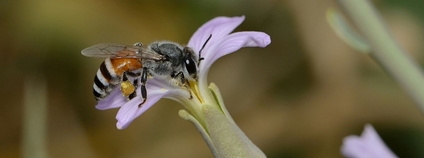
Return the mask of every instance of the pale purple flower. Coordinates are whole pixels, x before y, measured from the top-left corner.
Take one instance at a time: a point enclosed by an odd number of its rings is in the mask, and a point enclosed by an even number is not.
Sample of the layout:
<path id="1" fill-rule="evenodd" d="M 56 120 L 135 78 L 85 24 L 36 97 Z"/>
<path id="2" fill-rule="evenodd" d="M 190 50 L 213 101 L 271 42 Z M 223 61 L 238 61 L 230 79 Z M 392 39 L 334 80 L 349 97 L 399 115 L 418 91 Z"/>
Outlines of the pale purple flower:
<path id="1" fill-rule="evenodd" d="M 367 124 L 361 136 L 360 137 L 356 136 L 349 136 L 345 138 L 344 139 L 343 144 L 341 148 L 341 151 L 344 156 L 348 158 L 397 158 L 397 156 L 386 146 L 372 126 L 372 125 Z"/>
<path id="2" fill-rule="evenodd" d="M 200 63 L 198 73 L 198 82 L 190 82 L 193 98 L 189 99 L 190 95 L 186 88 L 169 84 L 169 82 L 154 78 L 149 79 L 146 84 L 147 91 L 148 93 L 146 102 L 140 107 L 138 107 L 142 100 L 140 97 L 140 88 L 137 89 L 138 96 L 129 101 L 125 100 L 120 91 L 120 87 L 118 87 L 106 98 L 97 103 L 96 108 L 102 110 L 121 107 L 115 119 L 118 119 L 117 126 L 118 129 L 125 129 L 132 121 L 143 113 L 162 98 L 167 98 L 175 100 L 183 104 L 185 108 L 195 116 L 201 112 L 199 112 L 201 104 L 215 101 L 208 88 L 207 75 L 210 67 L 218 58 L 236 51 L 244 47 L 264 47 L 271 43 L 270 36 L 263 32 L 247 31 L 231 33 L 232 31 L 244 21 L 244 15 L 240 17 L 217 17 L 209 21 L 199 28 L 192 36 L 187 45 L 190 47 L 198 54 L 201 48 L 210 35 L 212 35 L 210 39 L 202 51 L 202 57 L 205 59 Z"/>

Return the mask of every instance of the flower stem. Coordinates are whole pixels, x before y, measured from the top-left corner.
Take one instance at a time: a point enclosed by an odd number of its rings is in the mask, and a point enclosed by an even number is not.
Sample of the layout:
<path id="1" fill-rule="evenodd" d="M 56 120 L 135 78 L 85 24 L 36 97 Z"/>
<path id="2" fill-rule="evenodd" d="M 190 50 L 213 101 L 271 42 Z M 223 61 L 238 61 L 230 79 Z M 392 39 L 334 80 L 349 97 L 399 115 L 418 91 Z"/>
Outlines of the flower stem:
<path id="1" fill-rule="evenodd" d="M 184 111 L 183 109 L 179 111 L 179 115 L 184 119 L 189 121 L 192 122 L 199 131 L 203 138 L 206 142 L 210 149 L 211 149 L 212 153 L 216 153 L 216 151 L 214 147 L 211 139 L 208 133 L 205 129 L 203 125 L 198 121 L 197 120 L 195 117 L 185 110 Z"/>
<path id="2" fill-rule="evenodd" d="M 47 102 L 48 98 L 47 93 L 47 86 L 46 81 L 42 77 L 33 76 L 26 80 L 24 92 L 24 105 L 23 112 L 22 143 L 22 158 L 44 158 L 48 157 L 47 136 Z"/>
<path id="3" fill-rule="evenodd" d="M 227 116 L 223 114 L 221 110 L 217 106 L 207 105 L 207 104 L 203 106 L 203 110 L 205 114 L 206 128 L 208 129 L 208 133 L 216 152 L 213 154 L 217 157 L 242 157 L 246 158 L 251 157 L 266 157 L 262 151 L 247 138 L 247 137 L 236 124 L 229 120 Z"/>
<path id="4" fill-rule="evenodd" d="M 383 21 L 378 13 L 369 0 L 339 0 L 339 2 L 346 12 L 351 18 L 354 23 L 359 29 L 371 47 L 371 56 L 404 88 L 420 107 L 422 112 L 424 113 L 424 76 L 417 63 L 413 59 L 409 57 L 407 53 L 400 48 L 400 47 L 391 36 L 383 23 Z"/>
<path id="5" fill-rule="evenodd" d="M 215 157 L 241 157 L 245 158 L 256 157 L 266 157 L 264 153 L 255 145 L 251 141 L 241 130 L 235 123 L 231 117 L 228 113 L 224 105 L 219 91 L 216 85 L 212 83 L 209 87 L 215 99 L 215 103 L 205 103 L 200 105 L 202 110 L 201 118 L 196 118 L 184 110 L 180 110 L 179 114 L 183 119 L 191 121 L 199 131 L 211 150 Z"/>

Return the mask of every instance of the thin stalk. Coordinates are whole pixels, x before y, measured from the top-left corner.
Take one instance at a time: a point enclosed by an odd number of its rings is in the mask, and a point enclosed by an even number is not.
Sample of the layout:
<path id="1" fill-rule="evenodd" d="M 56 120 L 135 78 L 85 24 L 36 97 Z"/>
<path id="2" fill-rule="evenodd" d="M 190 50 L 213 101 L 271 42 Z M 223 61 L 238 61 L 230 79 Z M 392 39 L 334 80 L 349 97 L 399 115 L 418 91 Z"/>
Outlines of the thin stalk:
<path id="1" fill-rule="evenodd" d="M 424 114 L 424 76 L 418 65 L 399 45 L 392 37 L 385 25 L 381 17 L 373 6 L 369 0 L 338 0 L 339 4 L 343 7 L 348 15 L 361 32 L 371 47 L 371 55 L 404 89 L 413 99 L 417 104 Z"/>
<path id="2" fill-rule="evenodd" d="M 27 79 L 24 86 L 24 99 L 23 118 L 22 141 L 22 158 L 48 158 L 47 141 L 47 91 L 47 87 L 44 79 L 35 77 L 30 77 L 32 78 Z"/>

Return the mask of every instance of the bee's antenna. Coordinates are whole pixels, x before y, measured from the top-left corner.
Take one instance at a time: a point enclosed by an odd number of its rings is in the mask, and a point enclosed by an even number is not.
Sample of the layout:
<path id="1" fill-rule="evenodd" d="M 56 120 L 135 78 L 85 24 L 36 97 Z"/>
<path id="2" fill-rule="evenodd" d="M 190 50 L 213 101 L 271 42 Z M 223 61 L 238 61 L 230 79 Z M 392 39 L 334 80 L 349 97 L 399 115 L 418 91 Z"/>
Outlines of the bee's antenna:
<path id="1" fill-rule="evenodd" d="M 202 57 L 201 56 L 202 50 L 203 50 L 205 46 L 211 38 L 212 36 L 212 34 L 210 34 L 210 35 L 205 42 L 199 52 L 199 61 L 198 59 L 200 65 L 200 61 L 205 59 Z"/>

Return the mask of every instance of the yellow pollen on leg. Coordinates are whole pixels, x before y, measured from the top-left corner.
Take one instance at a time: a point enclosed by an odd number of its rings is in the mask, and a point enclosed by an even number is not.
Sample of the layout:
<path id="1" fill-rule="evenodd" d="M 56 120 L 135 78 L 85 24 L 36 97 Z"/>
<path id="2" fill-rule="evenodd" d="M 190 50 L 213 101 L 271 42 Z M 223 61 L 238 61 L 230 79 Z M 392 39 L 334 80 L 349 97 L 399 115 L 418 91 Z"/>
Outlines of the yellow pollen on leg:
<path id="1" fill-rule="evenodd" d="M 124 81 L 122 82 L 121 83 L 121 91 L 123 95 L 127 97 L 135 91 L 135 88 L 133 84 L 129 81 Z"/>

